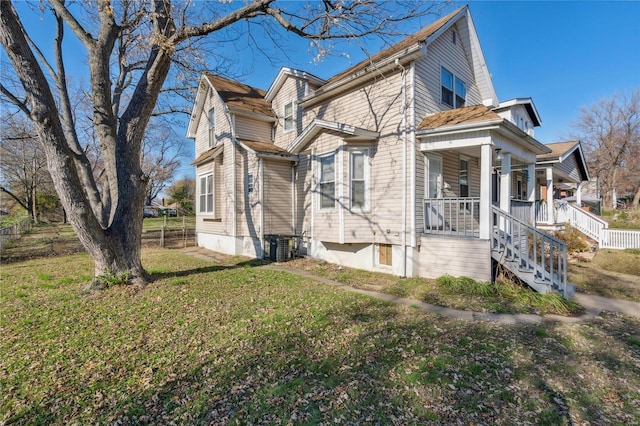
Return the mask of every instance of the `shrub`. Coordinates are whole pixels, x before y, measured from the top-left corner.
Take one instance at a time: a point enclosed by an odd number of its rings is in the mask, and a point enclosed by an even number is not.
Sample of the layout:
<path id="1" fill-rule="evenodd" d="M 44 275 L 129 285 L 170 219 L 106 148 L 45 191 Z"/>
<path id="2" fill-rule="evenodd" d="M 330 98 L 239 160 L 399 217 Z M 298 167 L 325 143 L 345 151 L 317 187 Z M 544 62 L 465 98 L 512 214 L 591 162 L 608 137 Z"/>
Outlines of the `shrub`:
<path id="1" fill-rule="evenodd" d="M 555 237 L 566 243 L 567 248 L 567 252 L 572 253 L 588 251 L 591 248 L 585 237 L 582 233 L 574 228 L 567 222 L 563 231 L 558 231 L 555 233 Z"/>

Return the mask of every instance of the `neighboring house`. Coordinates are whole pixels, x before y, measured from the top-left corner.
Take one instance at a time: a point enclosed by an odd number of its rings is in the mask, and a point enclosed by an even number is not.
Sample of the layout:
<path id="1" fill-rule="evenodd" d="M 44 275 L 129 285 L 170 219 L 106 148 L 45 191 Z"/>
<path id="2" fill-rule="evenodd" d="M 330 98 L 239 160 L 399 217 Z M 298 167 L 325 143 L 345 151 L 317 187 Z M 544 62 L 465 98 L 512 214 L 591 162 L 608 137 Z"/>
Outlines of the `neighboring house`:
<path id="1" fill-rule="evenodd" d="M 552 143 L 545 145 L 551 149 L 550 153 L 541 154 L 537 156 L 536 171 L 536 186 L 537 190 L 536 199 L 536 223 L 552 225 L 557 223 L 558 216 L 554 210 L 554 204 L 553 200 L 570 199 L 580 206 L 582 205 L 582 193 L 583 185 L 589 181 L 589 175 L 583 150 L 580 141 L 567 141 L 565 142 Z"/>
<path id="2" fill-rule="evenodd" d="M 541 268 L 530 258 L 527 240 L 536 246 L 550 243 L 535 228 L 525 228 L 534 218 L 536 156 L 552 152 L 534 138 L 534 129 L 541 122 L 530 98 L 498 102 L 468 7 L 463 7 L 393 46 L 327 80 L 299 70 L 282 68 L 267 92 L 208 73 L 201 78 L 187 136 L 195 140 L 197 178 L 197 245 L 225 253 L 262 257 L 271 234 L 297 236 L 301 241 L 299 253 L 343 265 L 405 276 L 436 277 L 445 274 L 469 276 L 481 280 L 491 280 L 496 264 L 502 263 L 539 291 L 566 290 L 566 258 L 558 257 Z"/>

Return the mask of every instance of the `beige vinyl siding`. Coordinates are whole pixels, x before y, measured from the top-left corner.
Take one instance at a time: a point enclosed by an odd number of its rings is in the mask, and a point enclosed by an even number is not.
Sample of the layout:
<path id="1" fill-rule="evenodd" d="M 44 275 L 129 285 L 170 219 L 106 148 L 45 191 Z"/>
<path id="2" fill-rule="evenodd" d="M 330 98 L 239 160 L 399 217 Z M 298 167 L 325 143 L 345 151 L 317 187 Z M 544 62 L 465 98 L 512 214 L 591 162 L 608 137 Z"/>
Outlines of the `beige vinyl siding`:
<path id="1" fill-rule="evenodd" d="M 273 123 L 265 122 L 247 117 L 236 115 L 235 118 L 235 130 L 236 138 L 240 140 L 245 140 L 265 142 L 271 142 L 271 132 Z"/>
<path id="2" fill-rule="evenodd" d="M 312 229 L 313 239 L 328 242 L 340 242 L 339 213 L 339 203 L 336 201 L 334 209 L 320 209 L 319 204 L 318 187 L 320 178 L 318 161 L 321 156 L 331 154 L 335 154 L 335 168 L 336 198 L 338 195 L 339 175 L 338 164 L 340 153 L 340 138 L 334 135 L 325 133 L 318 136 L 313 143 L 310 173 L 307 173 L 306 179 L 309 190 L 305 196 L 309 201 L 312 207 L 313 211 L 309 211 L 311 215 L 305 217 L 305 224 Z"/>
<path id="3" fill-rule="evenodd" d="M 489 281 L 491 277 L 491 257 L 489 241 L 484 240 L 457 238 L 450 238 L 435 236 L 422 236 L 419 258 L 419 275 L 426 278 L 435 278 L 447 274 L 453 276 L 465 276 L 484 281 Z"/>
<path id="4" fill-rule="evenodd" d="M 403 183 L 402 174 L 403 142 L 399 124 L 402 120 L 402 105 L 401 74 L 398 72 L 373 82 L 367 86 L 342 95 L 305 112 L 305 122 L 311 122 L 314 118 L 351 125 L 370 130 L 380 132 L 380 140 L 370 143 L 370 212 L 355 212 L 343 211 L 344 232 L 342 236 L 344 242 L 375 242 L 398 244 L 402 242 L 402 199 Z M 340 218 L 337 210 L 331 213 L 314 212 L 314 240 L 340 242 Z M 337 149 L 342 136 L 332 136 L 326 133 L 310 143 L 306 149 L 314 149 L 317 155 Z M 344 185 L 348 185 L 348 157 L 345 152 L 343 158 L 343 202 L 348 203 L 349 190 Z M 407 229 L 409 228 L 410 212 L 407 210 Z M 350 143 L 345 143 L 345 150 L 349 149 Z M 407 194 L 407 207 L 411 195 Z"/>
<path id="5" fill-rule="evenodd" d="M 479 162 L 477 157 L 460 155 L 457 151 L 445 151 L 441 152 L 434 152 L 434 154 L 441 154 L 443 161 L 443 178 L 445 185 L 449 185 L 449 188 L 444 190 L 444 198 L 455 198 L 460 197 L 459 172 L 459 162 L 461 158 L 466 158 L 468 162 L 469 176 L 469 197 L 479 197 L 480 193 L 480 175 Z"/>
<path id="6" fill-rule="evenodd" d="M 297 102 L 305 96 L 306 87 L 307 81 L 290 76 L 288 76 L 286 80 L 274 98 L 272 103 L 272 107 L 278 120 L 276 127 L 275 142 L 279 147 L 285 148 L 302 132 L 304 124 L 302 119 L 303 109 Z M 293 131 L 283 132 L 284 121 L 283 114 L 284 105 L 291 101 L 296 101 L 294 112 L 295 125 Z"/>
<path id="7" fill-rule="evenodd" d="M 275 161 L 263 160 L 264 198 L 264 234 L 293 234 L 292 211 L 292 186 L 291 177 L 292 163 L 287 161 Z"/>
<path id="8" fill-rule="evenodd" d="M 262 206 L 260 203 L 260 191 L 261 183 L 259 179 L 260 174 L 259 167 L 259 160 L 256 155 L 243 149 L 238 149 L 236 158 L 238 165 L 236 172 L 237 185 L 236 189 L 237 193 L 237 199 L 236 210 L 238 213 L 238 234 L 242 236 L 248 236 L 256 238 L 260 238 L 260 228 L 261 224 L 260 217 L 262 210 Z M 249 173 L 253 174 L 254 189 L 252 193 L 247 193 L 247 177 Z"/>
<path id="9" fill-rule="evenodd" d="M 300 235 L 306 238 L 310 238 L 311 226 L 312 190 L 311 192 L 312 182 L 312 165 L 310 152 L 304 152 L 299 155 L 299 160 L 296 168 L 295 201 L 295 209 L 296 219 L 294 225 L 295 228 L 294 233 Z"/>
<path id="10" fill-rule="evenodd" d="M 452 31 L 467 26 L 462 24 L 465 18 L 446 31 L 440 37 L 428 45 L 426 57 L 417 60 L 415 64 L 415 90 L 416 120 L 418 124 L 426 114 L 448 109 L 451 107 L 441 103 L 441 65 L 446 68 L 464 81 L 467 89 L 466 102 L 467 106 L 482 104 L 482 99 L 467 52 L 470 47 L 465 43 L 462 34 L 458 31 L 457 44 L 452 44 Z"/>
<path id="11" fill-rule="evenodd" d="M 213 214 L 199 214 L 199 205 L 197 206 L 196 225 L 196 231 L 201 232 L 227 235 L 230 231 L 229 227 L 231 222 L 228 197 L 231 192 L 231 180 L 227 171 L 225 162 L 222 154 L 210 162 L 198 167 L 196 171 L 197 195 L 197 201 L 199 204 L 200 180 L 200 176 L 213 172 L 214 194 L 214 210 Z"/>
<path id="12" fill-rule="evenodd" d="M 234 147 L 230 141 L 231 128 L 229 121 L 224 113 L 224 104 L 214 90 L 209 89 L 203 107 L 203 115 L 199 121 L 195 138 L 196 156 L 209 149 L 208 142 L 208 122 L 206 115 L 211 107 L 215 107 L 216 115 L 216 132 L 218 136 L 217 145 L 224 144 L 224 151 L 212 161 L 197 167 L 196 172 L 197 185 L 199 182 L 199 176 L 207 172 L 214 171 L 214 181 L 215 215 L 196 215 L 196 231 L 200 232 L 224 235 L 232 235 L 233 211 L 233 189 L 231 151 Z"/>
<path id="13" fill-rule="evenodd" d="M 213 106 L 215 109 L 215 119 L 217 140 L 219 144 L 221 141 L 220 136 L 230 134 L 231 127 L 230 126 L 229 121 L 224 112 L 224 104 L 214 90 L 210 88 L 205 99 L 202 111 L 202 115 L 198 122 L 195 140 L 195 157 L 210 149 L 209 144 L 209 127 L 208 112 Z"/>

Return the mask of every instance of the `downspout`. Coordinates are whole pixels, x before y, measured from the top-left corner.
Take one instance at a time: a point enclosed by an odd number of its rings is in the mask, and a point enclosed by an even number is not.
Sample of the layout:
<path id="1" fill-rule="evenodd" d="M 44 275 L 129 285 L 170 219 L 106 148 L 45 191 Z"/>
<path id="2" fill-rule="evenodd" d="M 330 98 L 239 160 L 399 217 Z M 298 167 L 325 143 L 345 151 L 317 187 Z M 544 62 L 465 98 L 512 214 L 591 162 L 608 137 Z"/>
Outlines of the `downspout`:
<path id="1" fill-rule="evenodd" d="M 402 175 L 403 179 L 402 204 L 402 227 L 401 231 L 402 235 L 402 247 L 403 253 L 401 278 L 406 278 L 407 266 L 407 238 L 406 234 L 407 230 L 407 160 L 407 147 L 408 143 L 407 138 L 407 121 L 406 116 L 407 112 L 406 85 L 406 70 L 400 63 L 398 59 L 396 59 L 395 64 L 402 69 L 401 78 L 402 100 L 402 128 L 403 150 L 403 162 Z"/>
<path id="2" fill-rule="evenodd" d="M 260 188 L 259 192 L 260 202 L 260 241 L 262 253 L 262 258 L 264 258 L 264 193 L 263 189 L 264 185 L 263 172 L 263 160 L 260 156 L 258 160 L 259 162 L 259 176 Z"/>
<path id="3" fill-rule="evenodd" d="M 411 247 L 415 248 L 417 244 L 416 225 L 416 158 L 417 154 L 416 149 L 416 143 L 415 104 L 415 61 L 412 61 L 410 66 L 411 74 L 410 103 L 411 102 L 410 124 L 411 140 L 411 180 L 410 184 L 411 190 L 410 194 L 411 218 Z M 414 272 L 412 267 L 412 277 Z"/>
<path id="4" fill-rule="evenodd" d="M 232 140 L 234 141 L 234 145 L 231 153 L 232 165 L 232 195 L 233 193 L 232 201 L 233 205 L 232 224 L 232 236 L 234 239 L 237 238 L 237 196 L 236 189 L 237 191 L 237 184 L 236 145 L 235 122 L 235 116 L 232 114 L 230 114 L 230 118 L 232 125 Z M 236 241 L 233 242 L 236 244 Z"/>
<path id="5" fill-rule="evenodd" d="M 235 116 L 229 112 L 228 106 L 223 102 L 225 115 L 227 118 L 231 131 L 231 137 L 232 147 L 231 151 L 232 173 L 232 206 L 233 204 L 232 213 L 232 230 L 231 234 L 234 239 L 237 237 L 236 220 L 237 212 L 236 208 L 237 196 L 236 191 L 237 185 L 236 164 L 236 148 L 237 144 L 235 126 Z M 235 253 L 235 246 L 234 251 Z"/>

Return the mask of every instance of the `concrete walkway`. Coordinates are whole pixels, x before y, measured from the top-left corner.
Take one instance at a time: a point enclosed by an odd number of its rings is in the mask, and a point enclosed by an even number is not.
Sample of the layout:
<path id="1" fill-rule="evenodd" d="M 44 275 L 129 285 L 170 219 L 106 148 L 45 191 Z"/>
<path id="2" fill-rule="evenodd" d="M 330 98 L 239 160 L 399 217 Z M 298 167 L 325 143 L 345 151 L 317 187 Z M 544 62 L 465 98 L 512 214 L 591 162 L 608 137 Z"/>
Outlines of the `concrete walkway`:
<path id="1" fill-rule="evenodd" d="M 542 316 L 534 314 L 500 314 L 459 310 L 425 303 L 419 300 L 403 298 L 389 294 L 360 289 L 332 280 L 315 275 L 305 270 L 289 267 L 282 263 L 261 265 L 260 268 L 285 272 L 293 274 L 316 281 L 351 292 L 360 294 L 397 304 L 414 307 L 423 311 L 453 318 L 472 321 L 476 320 L 497 322 L 507 324 L 535 324 L 547 321 L 552 321 L 568 323 L 591 320 L 604 311 L 617 312 L 632 316 L 640 317 L 640 303 L 622 300 L 605 298 L 600 296 L 588 295 L 581 293 L 576 293 L 574 300 L 585 308 L 586 313 L 578 317 L 568 317 L 550 314 Z M 191 247 L 183 250 L 183 252 L 203 260 L 209 260 L 224 264 L 225 255 L 205 249 L 196 247 Z"/>

